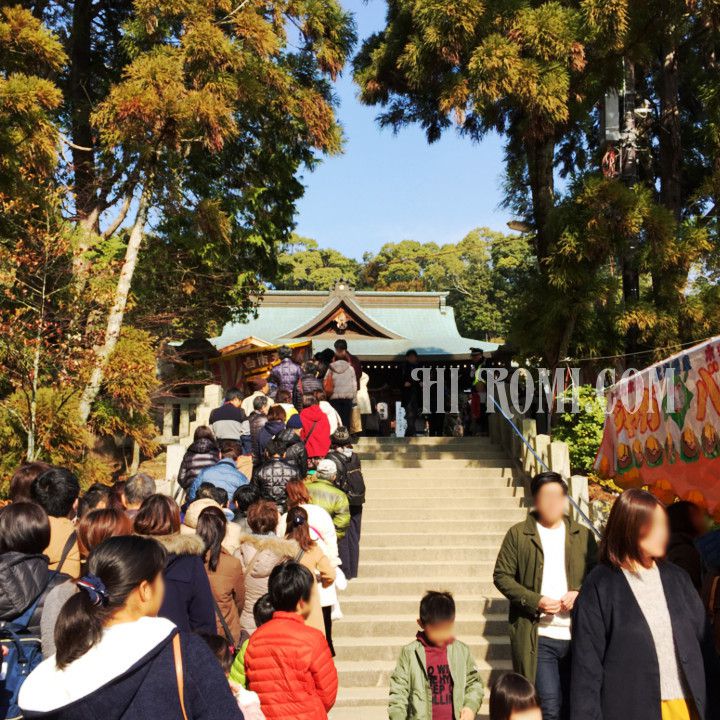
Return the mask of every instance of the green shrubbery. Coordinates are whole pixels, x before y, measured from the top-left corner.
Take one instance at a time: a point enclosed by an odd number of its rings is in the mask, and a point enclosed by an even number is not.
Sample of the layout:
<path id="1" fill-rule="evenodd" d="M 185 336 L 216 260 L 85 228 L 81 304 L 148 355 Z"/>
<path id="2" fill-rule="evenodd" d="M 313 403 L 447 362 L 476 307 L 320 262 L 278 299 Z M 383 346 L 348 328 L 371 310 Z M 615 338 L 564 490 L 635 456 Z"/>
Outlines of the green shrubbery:
<path id="1" fill-rule="evenodd" d="M 605 402 L 597 397 L 595 388 L 589 384 L 578 387 L 580 413 L 564 412 L 554 417 L 552 435 L 554 439 L 566 442 L 569 446 L 570 460 L 572 471 L 587 475 L 591 472 L 602 437 L 605 418 Z M 569 399 L 572 391 L 571 389 L 565 392 Z"/>

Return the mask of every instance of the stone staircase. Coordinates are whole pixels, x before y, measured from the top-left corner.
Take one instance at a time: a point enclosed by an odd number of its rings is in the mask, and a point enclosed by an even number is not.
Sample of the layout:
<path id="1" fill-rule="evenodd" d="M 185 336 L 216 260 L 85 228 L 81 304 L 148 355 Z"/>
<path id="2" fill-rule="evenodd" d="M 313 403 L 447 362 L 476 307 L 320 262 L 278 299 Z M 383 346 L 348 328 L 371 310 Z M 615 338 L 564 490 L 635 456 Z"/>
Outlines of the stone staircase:
<path id="1" fill-rule="evenodd" d="M 356 448 L 362 458 L 367 491 L 362 530 L 360 575 L 340 597 L 344 618 L 334 624 L 333 633 L 340 687 L 337 703 L 330 720 L 383 720 L 387 718 L 388 681 L 401 647 L 415 637 L 420 596 L 428 589 L 448 590 L 454 593 L 457 606 L 457 636 L 471 647 L 485 684 L 497 672 L 511 669 L 509 641 L 507 637 L 507 602 L 492 585 L 492 569 L 506 529 L 526 516 L 522 507 L 523 489 L 515 485 L 514 471 L 503 453 L 486 438 L 417 438 L 409 439 L 385 438 L 363 438 Z"/>

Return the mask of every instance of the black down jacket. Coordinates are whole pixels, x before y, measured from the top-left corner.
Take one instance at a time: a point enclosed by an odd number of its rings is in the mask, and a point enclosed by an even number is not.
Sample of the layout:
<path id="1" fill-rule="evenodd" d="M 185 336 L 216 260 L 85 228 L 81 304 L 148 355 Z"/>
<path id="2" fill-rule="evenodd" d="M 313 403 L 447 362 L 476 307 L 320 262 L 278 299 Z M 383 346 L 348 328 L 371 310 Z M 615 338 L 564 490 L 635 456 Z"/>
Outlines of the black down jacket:
<path id="1" fill-rule="evenodd" d="M 276 437 L 278 440 L 282 441 L 285 446 L 285 462 L 295 467 L 299 474 L 300 478 L 306 478 L 308 471 L 308 457 L 306 448 L 304 443 L 294 430 L 288 428 L 279 433 Z"/>
<path id="2" fill-rule="evenodd" d="M 318 390 L 322 390 L 323 386 L 322 381 L 314 375 L 310 374 L 303 374 L 295 384 L 293 391 L 293 402 L 299 413 L 302 409 L 302 395 L 306 393 L 313 393 Z"/>
<path id="3" fill-rule="evenodd" d="M 257 464 L 262 460 L 259 442 L 260 432 L 267 422 L 267 415 L 256 411 L 253 411 L 249 418 L 249 422 L 251 441 L 251 446 L 253 462 Z"/>
<path id="4" fill-rule="evenodd" d="M 296 467 L 277 457 L 269 460 L 261 466 L 256 475 L 255 481 L 259 489 L 262 498 L 273 501 L 284 511 L 287 502 L 286 487 L 287 483 L 293 481 L 301 479 Z"/>
<path id="5" fill-rule="evenodd" d="M 220 454 L 216 443 L 207 438 L 203 438 L 191 444 L 187 449 L 183 458 L 178 474 L 178 483 L 183 489 L 187 489 L 191 487 L 194 481 L 203 469 L 214 465 L 220 460 Z"/>
<path id="6" fill-rule="evenodd" d="M 48 571 L 48 559 L 45 555 L 7 552 L 0 555 L 0 613 L 0 621 L 10 621 L 20 616 L 38 597 L 42 593 L 43 597 L 38 605 L 28 626 L 29 633 L 35 637 L 40 637 L 40 622 L 45 598 L 50 589 L 68 580 L 68 575 Z"/>

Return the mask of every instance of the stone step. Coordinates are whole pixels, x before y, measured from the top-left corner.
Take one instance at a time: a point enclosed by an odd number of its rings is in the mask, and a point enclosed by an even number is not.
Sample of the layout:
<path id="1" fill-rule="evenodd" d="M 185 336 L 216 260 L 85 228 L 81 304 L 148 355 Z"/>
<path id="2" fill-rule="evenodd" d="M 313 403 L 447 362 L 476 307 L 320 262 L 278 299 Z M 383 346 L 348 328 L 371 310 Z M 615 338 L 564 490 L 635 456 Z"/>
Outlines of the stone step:
<path id="1" fill-rule="evenodd" d="M 341 688 L 381 688 L 386 689 L 389 685 L 389 680 L 397 662 L 397 656 L 389 660 L 372 661 L 360 660 L 335 660 Z M 501 658 L 495 659 L 490 662 L 482 658 L 476 658 L 476 665 L 481 678 L 487 687 L 489 680 L 500 673 L 512 670 L 512 664 L 509 659 Z M 404 644 L 410 642 L 413 638 L 406 638 Z M 365 720 L 363 715 L 361 720 Z"/>
<path id="2" fill-rule="evenodd" d="M 386 547 L 391 548 L 397 546 L 414 546 L 422 548 L 435 545 L 432 536 L 422 532 L 396 532 L 389 530 L 384 532 L 377 528 L 366 529 L 366 522 L 363 518 L 363 530 L 361 540 L 361 546 Z M 477 522 L 473 532 L 455 532 L 451 531 L 443 532 L 443 540 L 452 546 L 479 547 L 495 542 L 498 549 L 506 533 L 498 531 L 493 532 L 483 531 Z M 510 525 L 504 524 L 505 529 Z M 419 529 L 416 523 L 415 530 Z"/>
<path id="3" fill-rule="evenodd" d="M 391 661 L 396 660 L 403 646 L 413 639 L 414 633 L 408 638 L 407 636 L 347 637 L 332 638 L 336 653 L 336 661 L 340 662 L 344 660 Z M 461 639 L 470 647 L 475 658 L 488 660 L 497 659 L 511 659 L 509 638 L 505 635 L 499 636 L 480 636 L 466 636 Z"/>
<path id="4" fill-rule="evenodd" d="M 463 578 L 476 578 L 491 582 L 494 565 L 494 562 L 468 561 L 455 561 L 451 557 L 446 560 L 434 561 L 421 560 L 413 562 L 409 561 L 398 562 L 397 560 L 363 562 L 360 572 L 362 577 L 367 579 L 374 578 L 381 579 L 426 577 L 431 578 L 437 576 Z"/>
<path id="5" fill-rule="evenodd" d="M 387 720 L 388 710 L 389 690 L 385 687 L 374 687 L 372 688 L 340 688 L 335 706 L 329 715 L 330 720 Z M 486 688 L 485 701 L 476 718 L 485 718 L 489 716 L 488 696 L 489 692 Z"/>
<path id="6" fill-rule="evenodd" d="M 361 436 L 354 445 L 355 448 L 361 448 L 369 446 L 383 446 L 406 445 L 410 447 L 433 445 L 439 445 L 444 447 L 461 445 L 462 446 L 494 446 L 490 441 L 488 437 L 439 437 L 419 436 L 412 438 L 401 438 L 393 436 L 384 437 L 370 436 Z"/>
<path id="7" fill-rule="evenodd" d="M 422 458 L 417 458 L 407 455 L 403 455 L 390 459 L 377 459 L 372 462 L 372 470 L 377 471 L 382 469 L 399 468 L 438 468 L 443 467 L 449 470 L 455 470 L 465 468 L 512 468 L 511 464 L 504 458 L 486 457 L 476 457 L 462 458 L 444 457 L 440 459 L 427 460 Z"/>
<path id="8" fill-rule="evenodd" d="M 438 485 L 431 487 L 398 488 L 391 485 L 381 486 L 378 481 L 371 484 L 367 483 L 369 491 L 365 507 L 371 506 L 375 502 L 380 503 L 393 502 L 402 503 L 406 501 L 416 503 L 420 506 L 426 506 L 441 501 L 460 500 L 489 502 L 494 499 L 507 498 L 519 502 L 524 502 L 524 492 L 523 488 L 507 485 L 507 480 L 500 487 L 486 487 L 481 480 L 477 486 L 469 488 L 448 489 Z"/>
<path id="9" fill-rule="evenodd" d="M 504 488 L 510 488 L 517 489 L 519 493 L 522 489 L 511 475 L 498 474 L 483 476 L 470 472 L 456 476 L 449 475 L 439 471 L 413 471 L 409 473 L 391 472 L 386 470 L 381 473 L 375 474 L 363 474 L 369 492 L 375 488 L 382 489 L 405 490 L 444 490 L 446 497 L 450 493 L 458 494 L 462 491 L 486 490 Z"/>
<path id="10" fill-rule="evenodd" d="M 341 696 L 338 696 L 338 702 L 333 710 L 329 713 L 329 720 L 387 720 L 388 716 L 388 712 L 387 703 L 383 704 L 363 704 L 361 708 L 361 712 L 358 711 L 358 706 L 350 701 L 344 701 Z M 479 720 L 484 720 L 489 717 L 489 710 L 487 705 L 483 705 L 476 717 Z M 387 690 L 383 694 L 387 695 Z M 362 692 L 358 694 L 362 697 Z"/>
<path id="11" fill-rule="evenodd" d="M 483 522 L 488 521 L 519 522 L 525 518 L 527 514 L 526 510 L 518 506 L 478 507 L 470 505 L 465 507 L 449 506 L 440 503 L 434 508 L 415 508 L 403 512 L 393 508 L 373 510 L 364 516 L 364 523 L 366 517 L 368 523 L 384 521 L 392 521 L 399 517 L 411 517 L 413 521 L 425 523 L 430 521 L 452 523 L 459 519 L 468 520 L 475 519 Z"/>
<path id="12" fill-rule="evenodd" d="M 415 607 L 415 614 L 403 615 L 394 615 L 387 613 L 381 615 L 353 613 L 334 623 L 333 628 L 333 638 L 365 638 L 369 636 L 383 637 L 385 636 L 400 635 L 412 638 L 419 629 L 415 617 L 419 608 Z M 456 635 L 460 638 L 476 635 L 502 636 L 507 630 L 508 619 L 506 613 L 470 614 L 463 614 L 457 616 L 455 624 Z"/>
<path id="13" fill-rule="evenodd" d="M 354 592 L 340 593 L 340 601 L 344 617 L 338 624 L 348 621 L 355 615 L 390 616 L 399 616 L 415 619 L 419 611 L 420 596 L 413 594 L 391 594 L 367 596 Z M 498 614 L 507 617 L 509 605 L 508 600 L 498 594 L 494 597 L 483 597 L 473 593 L 455 593 L 454 596 L 458 618 L 468 615 Z M 349 585 L 352 589 L 357 580 L 353 580 Z"/>
<path id="14" fill-rule="evenodd" d="M 430 448 L 422 449 L 400 448 L 396 449 L 358 450 L 358 455 L 363 462 L 383 460 L 416 459 L 427 462 L 450 459 L 495 459 L 501 463 L 507 462 L 507 456 L 502 452 L 491 447 L 485 448 L 437 449 Z"/>
<path id="15" fill-rule="evenodd" d="M 504 511 L 500 516 L 492 519 L 474 518 L 457 518 L 450 520 L 429 520 L 420 521 L 413 519 L 405 519 L 407 515 L 401 520 L 377 520 L 363 518 L 362 528 L 363 534 L 367 536 L 373 533 L 404 532 L 411 532 L 420 529 L 428 535 L 427 540 L 430 545 L 434 539 L 448 531 L 459 532 L 484 532 L 501 533 L 507 530 L 509 525 L 519 521 L 525 516 L 523 512 Z M 422 528 L 419 527 L 418 523 L 422 521 Z"/>
<path id="16" fill-rule="evenodd" d="M 372 516 L 377 519 L 381 516 L 377 514 L 388 511 L 397 514 L 415 510 L 420 511 L 434 504 L 433 499 L 444 508 L 453 509 L 472 509 L 476 511 L 499 509 L 517 509 L 521 507 L 521 499 L 501 490 L 501 492 L 487 496 L 461 495 L 439 496 L 435 498 L 419 497 L 412 495 L 403 495 L 395 497 L 380 496 L 374 491 L 364 506 L 364 512 L 366 517 Z"/>
<path id="17" fill-rule="evenodd" d="M 416 545 L 381 547 L 374 544 L 375 537 L 367 537 L 367 544 L 361 544 L 361 564 L 363 571 L 366 562 L 381 561 L 408 562 L 433 561 L 470 562 L 495 561 L 498 551 L 498 544 L 490 543 L 483 546 L 470 545 L 464 546 L 458 545 L 450 546 L 446 545 L 429 547 Z"/>
<path id="18" fill-rule="evenodd" d="M 448 591 L 454 594 L 470 594 L 475 593 L 481 596 L 498 597 L 500 594 L 491 582 L 478 579 L 460 579 L 450 576 L 433 577 L 424 575 L 413 578 L 396 577 L 392 583 L 376 578 L 359 577 L 354 579 L 346 592 L 345 596 L 369 596 L 386 595 L 391 592 L 401 596 L 415 597 L 418 604 L 423 594 L 429 590 Z"/>

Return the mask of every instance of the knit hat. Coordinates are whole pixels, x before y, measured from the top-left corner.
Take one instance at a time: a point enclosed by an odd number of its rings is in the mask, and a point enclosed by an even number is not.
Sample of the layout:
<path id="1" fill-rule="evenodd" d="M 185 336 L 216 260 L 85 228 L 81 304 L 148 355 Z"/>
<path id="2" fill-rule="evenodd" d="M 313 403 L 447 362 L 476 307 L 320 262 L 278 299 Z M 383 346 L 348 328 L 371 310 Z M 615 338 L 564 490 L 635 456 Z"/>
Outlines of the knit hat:
<path id="1" fill-rule="evenodd" d="M 337 466 L 333 460 L 325 458 L 319 461 L 316 470 L 316 474 L 319 479 L 332 480 L 337 476 Z"/>
<path id="2" fill-rule="evenodd" d="M 352 440 L 349 432 L 347 428 L 343 426 L 338 426 L 336 430 L 331 437 L 332 445 L 340 447 L 345 446 L 351 444 Z"/>
<path id="3" fill-rule="evenodd" d="M 298 413 L 294 413 L 286 420 L 286 427 L 293 430 L 302 428 L 302 423 L 300 417 Z"/>

